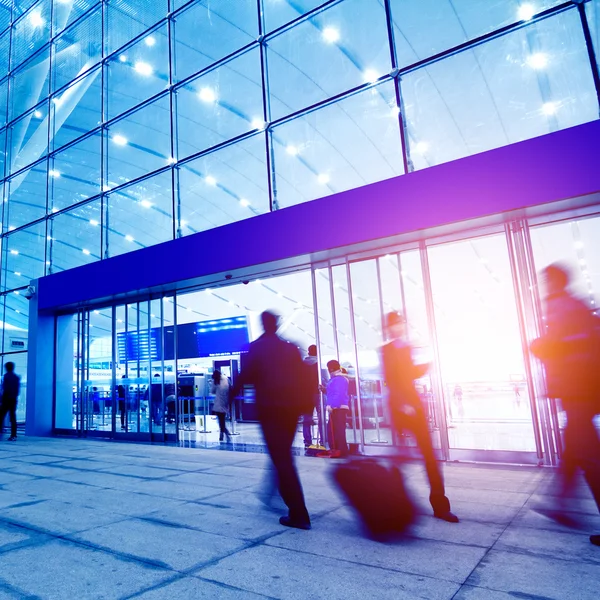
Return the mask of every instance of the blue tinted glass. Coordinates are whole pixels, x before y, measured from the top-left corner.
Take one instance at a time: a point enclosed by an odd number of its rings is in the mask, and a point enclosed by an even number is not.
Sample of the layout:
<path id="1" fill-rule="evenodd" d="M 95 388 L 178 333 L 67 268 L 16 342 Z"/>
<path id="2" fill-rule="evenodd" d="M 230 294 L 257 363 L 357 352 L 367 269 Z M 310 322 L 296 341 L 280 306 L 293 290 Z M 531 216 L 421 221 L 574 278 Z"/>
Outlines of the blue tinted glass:
<path id="1" fill-rule="evenodd" d="M 275 119 L 377 78 L 390 72 L 391 66 L 385 12 L 380 3 L 366 3 L 362 0 L 346 0 L 320 13 L 269 41 L 268 46 L 268 64 L 271 110 L 271 117 Z"/>
<path id="2" fill-rule="evenodd" d="M 179 235 L 183 236 L 269 212 L 269 203 L 264 133 L 211 153 L 179 167 L 178 206 L 176 213 L 181 216 L 177 225 Z"/>
<path id="3" fill-rule="evenodd" d="M 72 268 L 101 259 L 101 199 L 80 206 L 70 211 L 57 215 L 48 221 L 49 232 L 48 247 L 48 259 L 50 263 L 47 271 L 51 273 Z"/>
<path id="4" fill-rule="evenodd" d="M 13 340 L 17 342 L 27 340 L 28 330 L 29 302 L 21 292 L 13 292 L 6 295 L 4 317 L 5 321 L 4 346 L 5 351 L 12 350 Z M 27 357 L 26 353 L 16 354 L 10 357 L 17 363 L 16 368 L 17 373 L 22 377 L 21 382 L 21 393 L 19 403 L 23 402 L 25 395 L 23 388 L 23 378 L 26 378 L 26 370 L 19 369 L 19 360 L 23 357 Z"/>
<path id="5" fill-rule="evenodd" d="M 6 152 L 6 145 L 7 131 L 7 129 L 0 130 L 0 180 L 5 176 Z M 3 201 L 3 197 L 0 192 L 0 201 L 1 202 Z M 1 193 L 4 190 L 0 189 Z"/>
<path id="6" fill-rule="evenodd" d="M 263 104 L 259 50 L 254 49 L 220 67 L 185 85 L 177 90 L 178 158 L 181 159 L 253 129 L 258 129 L 264 127 L 263 114 Z"/>
<path id="7" fill-rule="evenodd" d="M 171 136 L 170 103 L 169 96 L 167 95 L 144 107 L 113 124 L 108 132 L 107 146 L 107 177 L 106 184 L 108 188 L 112 188 L 137 178 L 145 174 L 170 164 L 171 150 Z"/>
<path id="8" fill-rule="evenodd" d="M 600 0 L 593 0 L 586 4 L 586 13 L 589 25 L 597 61 L 600 66 Z"/>
<path id="9" fill-rule="evenodd" d="M 48 47 L 46 50 L 39 54 L 23 65 L 19 69 L 12 77 L 10 81 L 9 106 L 9 120 L 13 120 L 33 107 L 49 94 L 49 76 L 50 52 Z"/>
<path id="10" fill-rule="evenodd" d="M 46 223 L 43 221 L 37 224 L 14 233 L 4 238 L 3 247 L 5 269 L 5 276 L 2 280 L 2 290 L 15 289 L 28 285 L 30 280 L 44 275 L 45 269 Z"/>
<path id="11" fill-rule="evenodd" d="M 53 150 L 57 149 L 80 137 L 101 124 L 102 116 L 102 85 L 101 69 L 99 68 L 79 79 L 65 90 L 56 95 L 50 103 L 51 111 L 51 140 Z"/>
<path id="12" fill-rule="evenodd" d="M 54 155 L 50 162 L 49 179 L 49 207 L 60 210 L 100 193 L 101 189 L 101 160 L 102 139 L 100 133 L 98 132 Z"/>
<path id="13" fill-rule="evenodd" d="M 15 69 L 16 67 L 41 48 L 49 41 L 50 31 L 51 5 L 50 0 L 41 0 L 17 21 L 13 25 L 12 43 L 11 46 L 11 69 Z"/>
<path id="14" fill-rule="evenodd" d="M 169 56 L 167 27 L 163 27 L 145 36 L 133 45 L 112 58 L 108 63 L 106 69 L 106 109 L 107 119 L 112 119 L 169 87 Z"/>
<path id="15" fill-rule="evenodd" d="M 579 124 L 598 118 L 598 106 L 584 39 L 577 10 L 570 10 L 446 59 L 408 75 L 401 80 L 408 125 L 410 153 L 415 168 L 422 168 Z"/>
<path id="16" fill-rule="evenodd" d="M 5 79 L 0 85 L 0 126 L 4 126 L 7 122 L 8 114 L 8 108 L 7 103 L 8 97 L 8 93 L 10 81 L 9 79 Z"/>
<path id="17" fill-rule="evenodd" d="M 53 27 L 52 34 L 56 35 L 76 20 L 95 4 L 99 5 L 101 0 L 53 0 Z"/>
<path id="18" fill-rule="evenodd" d="M 9 59 L 10 37 L 10 31 L 8 31 L 0 36 L 0 79 L 4 78 L 8 74 Z"/>
<path id="19" fill-rule="evenodd" d="M 387 82 L 378 86 L 274 128 L 272 138 L 275 178 L 278 208 L 282 208 L 364 185 L 402 174 L 403 166 L 398 118 L 393 83 Z"/>
<path id="20" fill-rule="evenodd" d="M 89 70 L 102 59 L 102 13 L 100 7 L 63 34 L 53 43 L 52 78 L 52 89 L 55 90 L 62 87 Z"/>
<path id="21" fill-rule="evenodd" d="M 295 19 L 309 11 L 323 4 L 324 0 L 263 0 L 263 8 L 265 28 L 267 32 L 278 28 Z"/>
<path id="22" fill-rule="evenodd" d="M 7 153 L 9 160 L 7 174 L 12 174 L 37 161 L 43 156 L 47 154 L 48 144 L 48 104 L 44 103 L 8 127 L 7 144 Z"/>
<path id="23" fill-rule="evenodd" d="M 106 229 L 107 245 L 107 256 L 114 256 L 173 239 L 173 224 L 172 171 L 167 171 L 109 195 L 107 199 Z"/>
<path id="24" fill-rule="evenodd" d="M 8 180 L 7 185 L 8 202 L 5 206 L 4 218 L 6 227 L 10 230 L 21 226 L 43 217 L 46 211 L 47 165 L 47 160 L 40 163 Z"/>
<path id="25" fill-rule="evenodd" d="M 250 43 L 258 37 L 257 0 L 222 0 L 218 3 L 208 0 L 203 0 L 178 14 L 175 20 L 175 41 L 174 45 L 175 61 L 175 80 L 181 80 L 201 70 Z"/>

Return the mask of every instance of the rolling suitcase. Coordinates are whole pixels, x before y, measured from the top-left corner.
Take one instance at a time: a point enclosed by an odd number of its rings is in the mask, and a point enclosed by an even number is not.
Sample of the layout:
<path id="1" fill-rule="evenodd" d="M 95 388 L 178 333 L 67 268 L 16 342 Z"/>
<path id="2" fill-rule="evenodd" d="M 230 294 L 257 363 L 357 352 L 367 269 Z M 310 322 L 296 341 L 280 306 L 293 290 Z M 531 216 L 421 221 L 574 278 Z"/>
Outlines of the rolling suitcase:
<path id="1" fill-rule="evenodd" d="M 415 508 L 407 492 L 401 472 L 394 466 L 388 466 L 381 461 L 371 458 L 354 458 L 335 467 L 333 477 L 336 482 L 353 507 L 372 536 L 379 537 L 405 531 L 410 524 L 414 522 L 416 515 Z"/>

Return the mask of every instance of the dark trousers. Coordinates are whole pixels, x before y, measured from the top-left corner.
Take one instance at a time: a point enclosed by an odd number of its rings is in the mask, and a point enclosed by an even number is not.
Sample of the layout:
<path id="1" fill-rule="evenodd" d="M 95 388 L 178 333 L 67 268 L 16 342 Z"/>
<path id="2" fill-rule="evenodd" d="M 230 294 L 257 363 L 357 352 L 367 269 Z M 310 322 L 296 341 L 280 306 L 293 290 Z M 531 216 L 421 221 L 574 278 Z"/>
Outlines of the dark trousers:
<path id="1" fill-rule="evenodd" d="M 314 416 L 314 410 L 303 415 L 303 437 L 305 446 L 310 446 L 312 443 L 312 428 Z M 320 409 L 320 398 L 317 396 L 315 404 L 317 414 L 318 432 L 319 437 L 317 441 L 325 445 L 325 437 L 323 429 L 322 417 Z"/>
<path id="2" fill-rule="evenodd" d="M 2 432 L 4 427 L 5 416 L 8 412 L 10 420 L 11 426 L 11 437 L 16 437 L 17 433 L 17 424 L 16 413 L 17 403 L 4 400 L 0 408 L 0 436 Z"/>
<path id="3" fill-rule="evenodd" d="M 349 452 L 346 436 L 346 424 L 348 412 L 348 409 L 340 408 L 332 410 L 330 414 L 330 422 L 332 437 L 330 444 L 332 448 L 339 451 L 341 456 L 344 457 L 348 456 Z"/>
<path id="4" fill-rule="evenodd" d="M 277 475 L 279 492 L 289 511 L 289 515 L 291 519 L 302 521 L 309 521 L 309 516 L 305 504 L 303 492 L 301 484 L 291 451 L 298 421 L 298 415 L 284 409 L 276 408 L 268 408 L 259 411 L 259 419 L 267 448 Z"/>
<path id="5" fill-rule="evenodd" d="M 424 459 L 426 470 L 430 485 L 430 503 L 435 513 L 444 513 L 450 511 L 450 503 L 445 494 L 445 490 L 443 478 L 438 463 L 436 459 L 430 434 L 424 410 L 418 408 L 415 415 L 408 415 L 397 410 L 392 410 L 392 418 L 394 427 L 399 434 L 403 431 L 407 431 L 414 435 L 417 445 Z"/>
<path id="6" fill-rule="evenodd" d="M 120 414 L 121 429 L 125 429 L 126 415 L 126 408 L 125 403 L 126 405 L 125 399 L 119 399 L 118 402 L 118 406 Z"/>
<path id="7" fill-rule="evenodd" d="M 564 503 L 574 484 L 577 468 L 581 469 L 594 498 L 600 512 L 600 440 L 593 421 L 594 415 L 585 406 L 581 407 L 575 404 L 574 408 L 567 409 L 567 424 L 564 434 L 564 447 L 563 456 L 559 473 L 562 480 L 562 498 Z"/>
<path id="8" fill-rule="evenodd" d="M 220 430 L 221 437 L 222 439 L 223 434 L 229 436 L 230 434 L 226 427 L 226 413 L 222 412 L 216 412 L 215 410 L 214 414 L 217 416 Z"/>

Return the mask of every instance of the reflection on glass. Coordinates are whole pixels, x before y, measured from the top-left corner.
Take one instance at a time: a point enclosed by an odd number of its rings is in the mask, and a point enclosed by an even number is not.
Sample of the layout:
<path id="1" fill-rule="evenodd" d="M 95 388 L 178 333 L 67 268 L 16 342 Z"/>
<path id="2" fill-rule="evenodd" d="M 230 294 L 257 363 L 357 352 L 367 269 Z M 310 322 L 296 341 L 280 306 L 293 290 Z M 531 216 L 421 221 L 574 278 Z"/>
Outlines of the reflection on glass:
<path id="1" fill-rule="evenodd" d="M 11 121 L 35 106 L 49 94 L 49 75 L 50 53 L 48 48 L 22 65 L 17 72 L 14 72 L 10 81 L 10 91 L 8 107 L 8 119 Z"/>
<path id="2" fill-rule="evenodd" d="M 81 346 L 78 327 L 82 326 L 78 314 L 57 316 L 56 321 L 55 384 L 55 428 L 73 430 L 78 426 L 77 418 L 81 410 L 81 388 L 79 384 L 79 378 L 82 365 Z"/>
<path id="3" fill-rule="evenodd" d="M 5 225 L 9 231 L 45 216 L 46 210 L 47 170 L 47 161 L 45 160 L 31 168 L 16 175 L 7 182 L 7 196 L 8 204 L 5 204 L 5 212 L 4 217 Z"/>
<path id="4" fill-rule="evenodd" d="M 48 152 L 48 104 L 44 103 L 8 127 L 6 135 L 7 175 L 14 173 L 37 161 Z"/>
<path id="5" fill-rule="evenodd" d="M 15 291 L 5 295 L 3 299 L 5 304 L 4 309 L 4 332 L 3 349 L 4 353 L 17 351 L 27 347 L 29 310 L 29 302 L 25 297 L 21 291 Z"/>
<path id="6" fill-rule="evenodd" d="M 45 267 L 46 223 L 42 222 L 18 231 L 4 238 L 2 246 L 3 256 L 3 263 L 5 267 L 4 276 L 1 282 L 3 290 L 16 289 L 22 287 L 26 287 L 31 279 L 35 279 L 44 275 Z"/>

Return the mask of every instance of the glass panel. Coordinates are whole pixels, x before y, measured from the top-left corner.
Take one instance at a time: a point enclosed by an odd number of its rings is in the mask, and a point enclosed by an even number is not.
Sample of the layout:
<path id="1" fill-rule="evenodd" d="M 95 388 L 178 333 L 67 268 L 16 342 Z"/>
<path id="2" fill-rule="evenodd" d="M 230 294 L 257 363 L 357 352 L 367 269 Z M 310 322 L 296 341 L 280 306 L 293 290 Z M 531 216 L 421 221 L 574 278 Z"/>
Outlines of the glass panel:
<path id="1" fill-rule="evenodd" d="M 11 69 L 15 68 L 49 41 L 51 9 L 50 0 L 41 0 L 18 20 L 13 26 L 11 50 Z"/>
<path id="2" fill-rule="evenodd" d="M 263 113 L 263 101 L 261 87 L 260 56 L 258 50 L 252 50 L 178 89 L 177 94 L 178 160 L 191 155 L 253 129 L 264 128 Z"/>
<path id="3" fill-rule="evenodd" d="M 106 224 L 107 246 L 106 256 L 110 257 L 173 239 L 172 200 L 172 173 L 168 171 L 116 192 L 109 195 L 107 202 Z"/>
<path id="4" fill-rule="evenodd" d="M 6 146 L 7 130 L 5 129 L 0 132 L 0 178 L 4 178 L 5 174 L 5 166 L 7 154 L 6 150 Z"/>
<path id="5" fill-rule="evenodd" d="M 177 371 L 174 326 L 175 322 L 175 303 L 173 297 L 166 297 L 162 299 L 163 319 L 163 344 L 159 354 L 163 357 L 164 388 L 165 434 L 176 435 L 176 413 L 177 391 Z"/>
<path id="6" fill-rule="evenodd" d="M 42 222 L 35 225 L 11 234 L 4 238 L 2 248 L 4 256 L 3 261 L 5 268 L 5 276 L 2 281 L 2 289 L 14 289 L 28 285 L 29 281 L 44 275 L 45 269 L 46 223 Z"/>
<path id="7" fill-rule="evenodd" d="M 87 429 L 99 431 L 112 432 L 112 409 L 113 405 L 112 390 L 112 307 L 100 310 L 94 310 L 89 312 L 89 328 L 87 356 L 87 371 L 85 384 L 88 391 L 88 412 Z"/>
<path id="8" fill-rule="evenodd" d="M 187 235 L 269 212 L 268 188 L 264 136 L 259 135 L 222 149 L 185 164 L 177 169 L 179 174 L 177 224 L 178 236 Z"/>
<path id="9" fill-rule="evenodd" d="M 480 0 L 391 0 L 392 16 L 394 26 L 395 42 L 399 67 L 405 66 L 441 52 L 504 26 L 529 18 L 555 5 L 561 4 L 561 0 L 538 0 L 534 3 L 519 2 L 502 0 L 486 0 L 485 5 L 481 4 Z"/>
<path id="10" fill-rule="evenodd" d="M 53 35 L 57 35 L 65 28 L 76 20 L 95 4 L 98 0 L 53 0 Z"/>
<path id="11" fill-rule="evenodd" d="M 271 105 L 271 118 L 276 119 L 369 81 L 373 81 L 391 71 L 390 54 L 384 7 L 379 3 L 366 3 L 362 0 L 345 0 L 316 15 L 269 41 L 267 54 Z"/>
<path id="12" fill-rule="evenodd" d="M 7 174 L 12 174 L 37 161 L 48 152 L 48 104 L 44 103 L 18 121 L 12 124 L 7 130 L 7 153 L 9 160 Z"/>
<path id="13" fill-rule="evenodd" d="M 54 98 L 51 104 L 52 119 L 51 124 L 52 149 L 57 149 L 80 137 L 102 123 L 102 84 L 101 69 L 96 69 L 89 74 L 79 79 L 71 86 Z"/>
<path id="14" fill-rule="evenodd" d="M 59 210 L 72 205 L 100 193 L 101 189 L 101 133 L 98 132 L 58 153 L 51 160 L 49 196 L 49 206 L 54 210 Z"/>
<path id="15" fill-rule="evenodd" d="M 600 65 L 600 0 L 593 0 L 585 4 L 586 11 L 596 57 L 599 67 Z"/>
<path id="16" fill-rule="evenodd" d="M 10 230 L 31 222 L 46 215 L 47 165 L 45 161 L 17 175 L 8 181 L 8 204 L 5 204 L 5 226 Z"/>
<path id="17" fill-rule="evenodd" d="M 152 416 L 152 433 L 161 435 L 165 424 L 167 387 L 166 375 L 163 368 L 163 362 L 162 343 L 163 335 L 161 319 L 161 299 L 150 300 L 150 333 L 149 337 L 150 349 L 149 357 L 151 361 L 150 368 L 152 374 L 149 397 L 150 403 L 150 413 Z"/>
<path id="18" fill-rule="evenodd" d="M 275 128 L 272 135 L 277 207 L 283 208 L 392 177 L 403 173 L 399 125 L 393 84 L 389 82 L 308 114 Z"/>
<path id="19" fill-rule="evenodd" d="M 79 412 L 81 405 L 78 384 L 78 370 L 81 366 L 80 342 L 77 336 L 78 332 L 78 315 L 65 315 L 56 317 L 55 378 L 55 428 L 60 429 L 76 429 L 76 416 Z"/>
<path id="20" fill-rule="evenodd" d="M 0 79 L 6 76 L 8 72 L 9 62 L 10 35 L 10 31 L 8 31 L 0 36 Z M 4 29 L 0 27 L 0 31 Z"/>
<path id="21" fill-rule="evenodd" d="M 105 27 L 105 42 L 106 54 L 110 54 L 130 41 L 166 16 L 168 11 L 168 0 L 107 0 L 105 11 L 106 20 Z"/>
<path id="22" fill-rule="evenodd" d="M 99 7 L 54 41 L 53 46 L 52 73 L 52 90 L 59 89 L 82 74 L 88 71 L 102 59 L 102 11 Z M 70 0 L 68 4 L 72 4 Z"/>
<path id="23" fill-rule="evenodd" d="M 510 265 L 504 236 L 492 236 L 432 247 L 428 250 L 439 348 L 440 366 L 447 410 L 448 432 L 450 447 L 492 450 L 535 451 L 530 405 L 534 400 L 534 394 L 529 392 L 526 380 Z"/>
<path id="24" fill-rule="evenodd" d="M 408 127 L 411 158 L 416 169 L 452 160 L 596 119 L 598 115 L 598 105 L 580 21 L 576 10 L 570 10 L 491 41 L 409 74 L 401 79 Z"/>
<path id="25" fill-rule="evenodd" d="M 271 31 L 295 19 L 322 4 L 324 0 L 297 0 L 293 2 L 282 2 L 275 0 L 264 0 L 263 5 L 265 27 L 266 31 Z"/>
<path id="26" fill-rule="evenodd" d="M 26 63 L 13 75 L 10 81 L 10 90 L 8 110 L 9 120 L 11 121 L 35 106 L 39 102 L 49 94 L 49 76 L 50 50 L 46 49 Z"/>
<path id="27" fill-rule="evenodd" d="M 106 114 L 108 120 L 114 118 L 167 88 L 169 84 L 169 58 L 168 31 L 166 25 L 142 37 L 132 46 L 110 59 L 105 68 L 106 86 Z"/>
<path id="28" fill-rule="evenodd" d="M 258 36 L 257 0 L 239 0 L 215 3 L 208 0 L 201 0 L 176 16 L 175 23 L 174 43 L 176 80 L 180 81 L 212 64 L 255 40 Z M 175 7 L 183 5 L 184 1 L 175 1 Z"/>
<path id="29" fill-rule="evenodd" d="M 48 254 L 49 261 L 48 272 L 53 273 L 93 262 L 101 259 L 101 200 L 97 200 L 56 216 L 49 221 Z"/>
<path id="30" fill-rule="evenodd" d="M 27 385 L 27 368 L 28 356 L 26 352 L 15 354 L 7 354 L 2 357 L 2 362 L 4 366 L 9 361 L 14 363 L 15 367 L 14 370 L 20 379 L 20 384 L 19 395 L 17 399 L 17 405 L 16 416 L 18 425 L 25 423 L 26 411 Z M 8 427 L 8 420 L 6 418 L 5 427 Z M 17 339 L 18 343 L 22 343 L 23 339 Z M 27 341 L 26 335 L 23 341 Z"/>
<path id="31" fill-rule="evenodd" d="M 6 295 L 5 299 L 4 328 L 4 341 L 3 343 L 5 352 L 23 348 L 22 343 L 27 349 L 29 312 L 29 302 L 25 297 L 21 291 L 16 291 Z M 20 397 L 24 399 L 24 394 Z"/>
<path id="32" fill-rule="evenodd" d="M 8 95 L 9 85 L 12 86 L 14 85 L 11 79 L 7 78 L 0 85 L 0 126 L 4 126 L 8 121 Z"/>
<path id="33" fill-rule="evenodd" d="M 106 184 L 109 189 L 128 182 L 141 176 L 171 163 L 171 138 L 170 101 L 167 95 L 129 115 L 111 126 L 108 132 L 107 149 L 107 179 Z"/>

